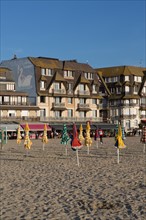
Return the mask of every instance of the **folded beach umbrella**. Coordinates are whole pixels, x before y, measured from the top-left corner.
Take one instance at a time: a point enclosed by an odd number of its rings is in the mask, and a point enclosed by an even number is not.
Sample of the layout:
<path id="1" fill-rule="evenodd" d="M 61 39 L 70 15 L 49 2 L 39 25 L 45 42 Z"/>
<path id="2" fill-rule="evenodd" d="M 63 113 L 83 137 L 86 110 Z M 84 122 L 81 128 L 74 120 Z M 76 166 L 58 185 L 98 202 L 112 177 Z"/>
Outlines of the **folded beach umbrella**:
<path id="1" fill-rule="evenodd" d="M 64 124 L 63 127 L 63 131 L 61 132 L 63 132 L 61 140 L 61 144 L 64 144 L 65 145 L 66 153 L 67 156 L 67 144 L 70 139 L 69 135 L 68 134 L 66 124 Z"/>
<path id="2" fill-rule="evenodd" d="M 20 144 L 21 143 L 21 139 L 22 139 L 20 130 L 20 126 L 19 124 L 17 131 L 17 144 Z"/>
<path id="3" fill-rule="evenodd" d="M 71 148 L 76 151 L 77 161 L 78 167 L 79 165 L 79 160 L 78 153 L 78 149 L 81 149 L 83 146 L 78 138 L 78 134 L 75 122 L 73 125 L 73 136 L 71 142 Z"/>
<path id="4" fill-rule="evenodd" d="M 142 129 L 142 131 L 141 142 L 145 144 L 144 145 L 143 151 L 145 154 L 146 141 L 146 127 L 145 125 Z"/>
<path id="5" fill-rule="evenodd" d="M 87 153 L 88 152 L 89 155 L 89 147 L 91 146 L 92 142 L 92 140 L 90 136 L 90 125 L 88 121 L 87 123 L 86 128 L 86 132 L 85 143 L 85 147 L 86 145 L 88 149 Z"/>
<path id="6" fill-rule="evenodd" d="M 24 147 L 27 151 L 28 150 L 31 148 L 32 143 L 29 137 L 29 129 L 30 131 L 29 126 L 27 122 L 24 129 L 25 131 L 25 136 L 24 143 Z"/>
<path id="7" fill-rule="evenodd" d="M 122 131 L 120 123 L 119 123 L 118 127 L 118 131 L 116 139 L 115 147 L 117 148 L 118 162 L 119 164 L 119 149 L 122 149 L 126 147 L 126 146 L 123 141 L 122 136 Z"/>
<path id="8" fill-rule="evenodd" d="M 80 142 L 83 143 L 83 142 L 85 138 L 83 136 L 83 128 L 81 123 L 79 130 L 80 130 L 79 137 Z"/>
<path id="9" fill-rule="evenodd" d="M 47 131 L 47 126 L 48 125 L 44 124 L 44 129 L 42 138 L 43 146 L 43 151 L 44 149 L 45 144 L 49 143 L 48 142 Z"/>

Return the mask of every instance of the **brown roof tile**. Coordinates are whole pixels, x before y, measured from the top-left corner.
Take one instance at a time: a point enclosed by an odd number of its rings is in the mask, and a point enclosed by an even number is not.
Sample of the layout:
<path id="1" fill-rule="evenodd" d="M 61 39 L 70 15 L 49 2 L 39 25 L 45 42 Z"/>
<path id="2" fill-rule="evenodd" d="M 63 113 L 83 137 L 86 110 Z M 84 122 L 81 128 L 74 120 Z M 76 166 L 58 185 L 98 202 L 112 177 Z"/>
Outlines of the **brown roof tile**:
<path id="1" fill-rule="evenodd" d="M 131 75 L 142 76 L 144 75 L 143 71 L 146 70 L 146 68 L 142 67 L 130 66 L 116 66 L 114 67 L 98 68 L 95 69 L 96 73 L 97 71 L 101 71 L 102 72 L 102 76 L 105 77 L 109 77 L 121 75 Z"/>
<path id="2" fill-rule="evenodd" d="M 34 65 L 38 67 L 52 69 L 62 69 L 62 62 L 57 59 L 49 58 L 37 57 L 39 58 L 29 57 L 29 59 L 33 64 Z"/>

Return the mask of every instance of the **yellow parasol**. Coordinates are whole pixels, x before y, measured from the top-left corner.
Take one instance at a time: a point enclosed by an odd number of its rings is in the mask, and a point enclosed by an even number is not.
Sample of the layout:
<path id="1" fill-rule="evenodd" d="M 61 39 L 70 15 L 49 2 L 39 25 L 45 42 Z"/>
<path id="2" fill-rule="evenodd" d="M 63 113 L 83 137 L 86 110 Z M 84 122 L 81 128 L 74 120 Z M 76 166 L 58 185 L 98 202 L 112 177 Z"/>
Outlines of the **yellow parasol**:
<path id="1" fill-rule="evenodd" d="M 48 125 L 44 124 L 44 130 L 42 139 L 43 145 L 43 151 L 44 149 L 44 145 L 48 143 L 47 130 L 47 126 Z"/>
<path id="2" fill-rule="evenodd" d="M 88 150 L 88 155 L 89 153 L 89 147 L 91 146 L 92 142 L 92 140 L 90 136 L 90 126 L 89 122 L 87 122 L 86 129 L 86 133 L 85 142 L 85 146 L 87 146 Z"/>
<path id="3" fill-rule="evenodd" d="M 25 130 L 25 134 L 24 145 L 25 149 L 27 149 L 27 150 L 31 148 L 32 143 L 29 137 L 29 129 L 30 131 L 29 126 L 27 122 L 24 129 Z"/>
<path id="4" fill-rule="evenodd" d="M 17 131 L 17 144 L 20 144 L 21 143 L 21 139 L 22 139 L 20 130 L 20 126 L 19 124 Z"/>
<path id="5" fill-rule="evenodd" d="M 126 147 L 125 143 L 123 142 L 122 135 L 122 131 L 120 123 L 119 122 L 118 129 L 118 133 L 116 137 L 116 141 L 115 145 L 117 148 L 117 150 L 118 160 L 117 160 L 119 164 L 119 149 L 122 149 Z"/>
<path id="6" fill-rule="evenodd" d="M 85 138 L 83 136 L 83 128 L 81 123 L 79 130 L 80 130 L 79 137 L 79 139 L 81 143 L 83 142 Z"/>

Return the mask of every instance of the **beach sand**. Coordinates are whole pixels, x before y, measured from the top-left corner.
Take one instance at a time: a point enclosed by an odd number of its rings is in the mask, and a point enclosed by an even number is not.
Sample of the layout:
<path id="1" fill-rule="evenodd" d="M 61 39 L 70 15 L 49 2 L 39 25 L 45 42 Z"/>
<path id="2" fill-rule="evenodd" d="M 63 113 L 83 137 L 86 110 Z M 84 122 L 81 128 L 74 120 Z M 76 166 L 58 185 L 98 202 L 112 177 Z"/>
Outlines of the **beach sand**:
<path id="1" fill-rule="evenodd" d="M 115 142 L 114 138 L 104 138 L 102 146 L 99 142 L 98 150 L 94 139 L 88 155 L 85 145 L 79 152 L 79 157 L 80 167 L 77 166 L 76 152 L 72 150 L 68 142 L 68 155 L 66 156 L 64 145 L 60 144 L 61 139 L 49 139 L 49 143 L 45 145 L 45 151 L 42 150 L 42 144 L 41 140 L 32 140 L 33 144 L 27 156 L 23 144 L 24 140 L 20 145 L 16 145 L 16 140 L 9 140 L 1 151 L 0 162 L 0 197 L 1 201 L 0 206 L 0 220 L 7 220 L 84 220 L 133 220 L 137 219 L 142 220 L 146 219 L 145 207 L 146 201 L 146 182 L 145 176 L 146 166 L 145 159 L 146 154 L 143 153 L 143 145 L 140 141 L 140 137 L 128 137 L 125 141 L 127 148 L 120 150 L 120 163 L 117 165 L 117 152 L 114 146 Z"/>

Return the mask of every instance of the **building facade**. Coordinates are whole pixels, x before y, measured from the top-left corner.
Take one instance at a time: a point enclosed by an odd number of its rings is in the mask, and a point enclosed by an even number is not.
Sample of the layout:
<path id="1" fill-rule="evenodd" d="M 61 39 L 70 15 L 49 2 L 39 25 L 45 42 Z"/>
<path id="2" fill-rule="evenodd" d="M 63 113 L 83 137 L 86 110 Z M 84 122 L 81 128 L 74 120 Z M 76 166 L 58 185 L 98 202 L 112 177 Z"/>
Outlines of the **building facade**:
<path id="1" fill-rule="evenodd" d="M 88 63 L 79 63 L 75 60 L 61 60 L 52 58 L 38 57 L 14 58 L 14 59 L 0 62 L 1 70 L 2 74 L 0 82 L 1 88 L 0 92 L 1 108 L 1 117 L 7 117 L 11 116 L 20 117 L 21 120 L 25 118 L 27 119 L 50 123 L 55 122 L 84 122 L 88 121 L 97 122 L 104 122 L 112 124 L 116 124 L 120 121 L 127 131 L 134 128 L 138 128 L 141 119 L 146 119 L 146 68 L 130 66 L 122 66 L 93 69 Z M 7 69 L 7 78 L 3 79 Z M 9 87 L 12 91 L 7 91 Z M 11 87 L 10 85 L 10 78 L 11 76 Z"/>
<path id="2" fill-rule="evenodd" d="M 29 101 L 28 100 L 28 93 L 20 91 L 16 91 L 16 84 L 14 80 L 13 81 L 12 71 L 8 68 L 4 67 L 0 67 L 0 115 L 1 121 L 7 121 L 11 120 L 12 121 L 17 119 L 21 120 L 22 119 L 27 119 L 37 120 L 37 112 L 39 111 L 39 107 L 38 107 L 34 105 L 30 105 Z"/>
<path id="3" fill-rule="evenodd" d="M 63 61 L 57 59 L 40 57 L 36 58 L 32 57 L 25 58 L 15 59 L 1 62 L 1 66 L 12 70 L 12 75 L 15 82 L 16 92 L 24 92 L 28 94 L 28 102 L 30 106 L 35 106 L 39 109 L 36 113 L 36 117 L 41 121 L 45 121 L 49 122 L 56 121 L 85 121 L 90 120 L 98 122 L 103 120 L 100 116 L 100 110 L 102 106 L 102 97 L 99 93 L 99 89 L 101 83 L 98 76 L 93 68 L 89 64 L 83 63 L 79 63 L 75 60 Z"/>
<path id="4" fill-rule="evenodd" d="M 104 95 L 102 113 L 104 117 L 108 118 L 109 122 L 117 124 L 119 121 L 124 126 L 126 131 L 131 129 L 138 128 L 142 118 L 146 118 L 146 68 L 137 67 L 131 66 L 118 66 L 116 67 L 111 67 L 96 69 L 96 73 L 102 76 L 104 80 L 102 85 L 101 90 Z"/>

